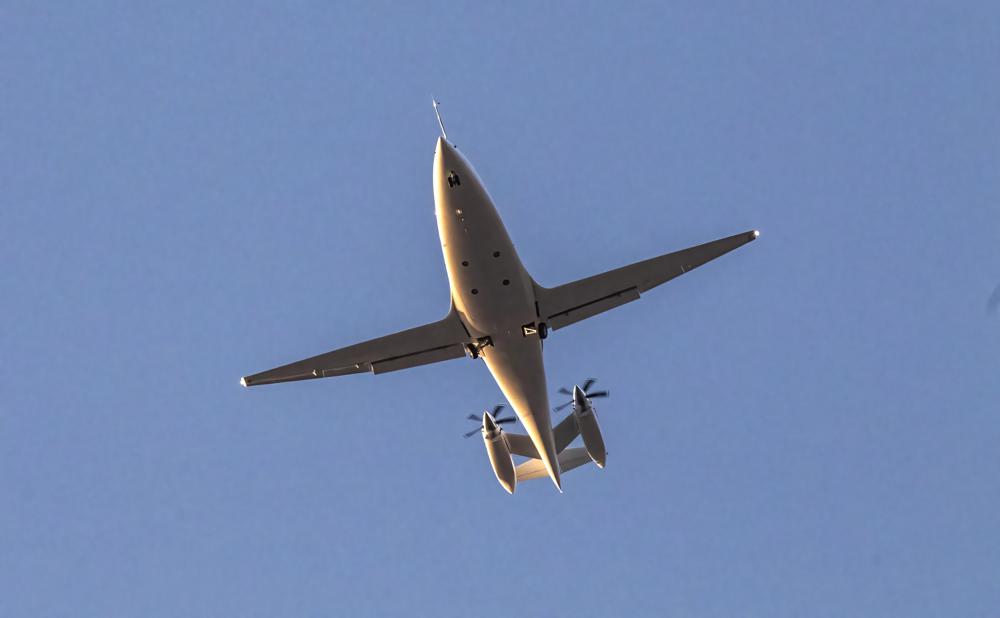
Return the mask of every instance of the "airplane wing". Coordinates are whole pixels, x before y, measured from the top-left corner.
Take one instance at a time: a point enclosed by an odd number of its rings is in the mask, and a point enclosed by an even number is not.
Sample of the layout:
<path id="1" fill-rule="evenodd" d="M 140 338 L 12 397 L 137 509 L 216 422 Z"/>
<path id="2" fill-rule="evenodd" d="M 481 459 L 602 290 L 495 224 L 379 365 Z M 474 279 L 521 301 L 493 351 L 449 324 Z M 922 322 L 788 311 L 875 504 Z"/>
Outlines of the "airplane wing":
<path id="1" fill-rule="evenodd" d="M 461 357 L 467 355 L 465 346 L 471 339 L 453 307 L 447 317 L 439 321 L 353 345 L 242 378 L 241 385 L 251 386 L 367 372 L 378 374 Z"/>
<path id="2" fill-rule="evenodd" d="M 653 258 L 553 288 L 546 288 L 536 285 L 536 298 L 538 302 L 539 320 L 546 322 L 550 329 L 556 330 L 639 298 L 640 294 L 668 281 L 756 239 L 759 233 L 753 230 Z"/>

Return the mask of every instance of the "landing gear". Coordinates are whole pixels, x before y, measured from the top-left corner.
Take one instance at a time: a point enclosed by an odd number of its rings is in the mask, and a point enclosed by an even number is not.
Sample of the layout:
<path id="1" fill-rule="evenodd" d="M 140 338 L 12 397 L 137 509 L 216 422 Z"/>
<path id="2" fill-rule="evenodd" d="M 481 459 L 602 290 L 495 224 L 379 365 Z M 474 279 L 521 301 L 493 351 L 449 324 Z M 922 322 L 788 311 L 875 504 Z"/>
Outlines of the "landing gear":
<path id="1" fill-rule="evenodd" d="M 466 344 L 466 352 L 469 357 L 473 359 L 478 359 L 481 355 L 481 350 L 486 347 L 494 345 L 490 337 L 484 337 L 473 343 Z"/>
<path id="2" fill-rule="evenodd" d="M 533 323 L 522 326 L 522 334 L 526 337 L 535 335 L 544 340 L 548 334 L 548 328 L 546 323 L 540 321 L 537 325 Z"/>

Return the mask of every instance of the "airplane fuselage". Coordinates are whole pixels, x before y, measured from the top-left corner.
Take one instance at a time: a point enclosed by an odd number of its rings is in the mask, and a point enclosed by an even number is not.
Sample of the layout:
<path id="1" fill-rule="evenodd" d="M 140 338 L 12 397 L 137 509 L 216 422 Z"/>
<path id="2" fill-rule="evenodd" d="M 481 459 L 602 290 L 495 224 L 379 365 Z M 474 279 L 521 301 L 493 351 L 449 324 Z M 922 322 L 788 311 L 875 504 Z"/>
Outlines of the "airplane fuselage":
<path id="1" fill-rule="evenodd" d="M 471 164 L 445 138 L 439 138 L 436 146 L 433 177 L 436 216 L 453 302 L 460 318 L 471 336 L 483 341 L 482 347 L 477 350 L 525 428 L 556 486 L 560 487 L 560 473 L 553 435 L 542 351 L 542 339 L 536 331 L 539 327 L 534 282 L 520 260 L 492 200 Z"/>
<path id="2" fill-rule="evenodd" d="M 451 309 L 442 319 L 343 347 L 242 377 L 239 382 L 245 387 L 364 373 L 381 374 L 466 357 L 483 360 L 528 434 L 504 432 L 500 425 L 514 419 L 496 417 L 499 408 L 484 412 L 480 429 L 492 467 L 502 487 L 512 494 L 518 482 L 548 476 L 561 491 L 561 473 L 591 462 L 603 468 L 607 454 L 590 398 L 607 396 L 607 391 L 589 391 L 593 378 L 572 392 L 574 411 L 552 427 L 542 345 L 549 330 L 558 330 L 639 299 L 646 292 L 758 238 L 755 229 L 661 255 L 551 287 L 539 286 L 525 269 L 486 188 L 468 160 L 449 141 L 439 114 L 442 137 L 436 143 L 433 173 L 435 212 L 450 287 Z M 583 439 L 584 447 L 569 447 L 578 436 Z M 513 456 L 527 458 L 515 467 Z"/>

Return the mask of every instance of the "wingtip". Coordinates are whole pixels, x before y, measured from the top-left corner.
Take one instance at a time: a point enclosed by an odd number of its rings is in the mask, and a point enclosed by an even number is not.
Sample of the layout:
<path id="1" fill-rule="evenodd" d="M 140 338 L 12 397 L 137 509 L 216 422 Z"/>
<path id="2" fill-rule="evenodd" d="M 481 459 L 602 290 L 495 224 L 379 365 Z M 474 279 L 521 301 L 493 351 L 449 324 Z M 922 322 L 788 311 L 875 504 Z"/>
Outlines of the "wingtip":
<path id="1" fill-rule="evenodd" d="M 244 387 L 244 388 L 248 387 L 247 380 L 246 382 L 246 377 L 241 377 L 240 380 L 240 385 Z"/>
<path id="2" fill-rule="evenodd" d="M 760 231 L 756 229 L 754 229 L 751 233 L 752 240 L 753 239 L 755 239 L 759 237 L 760 235 Z"/>

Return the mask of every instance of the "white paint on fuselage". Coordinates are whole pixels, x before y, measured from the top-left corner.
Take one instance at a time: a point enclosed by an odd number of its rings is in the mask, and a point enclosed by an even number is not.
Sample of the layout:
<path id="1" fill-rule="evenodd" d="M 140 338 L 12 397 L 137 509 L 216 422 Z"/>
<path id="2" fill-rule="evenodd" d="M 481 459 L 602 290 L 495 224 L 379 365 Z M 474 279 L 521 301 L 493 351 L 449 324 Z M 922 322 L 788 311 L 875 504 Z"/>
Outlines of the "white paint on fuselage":
<path id="1" fill-rule="evenodd" d="M 471 164 L 446 140 L 439 138 L 436 146 L 433 179 L 437 222 L 454 305 L 466 327 L 474 337 L 490 337 L 494 345 L 484 347 L 480 353 L 494 378 L 531 438 L 556 486 L 560 488 L 560 472 L 553 439 L 541 340 L 535 335 L 524 336 L 522 326 L 537 323 L 533 281 L 521 262 L 491 199 Z"/>

